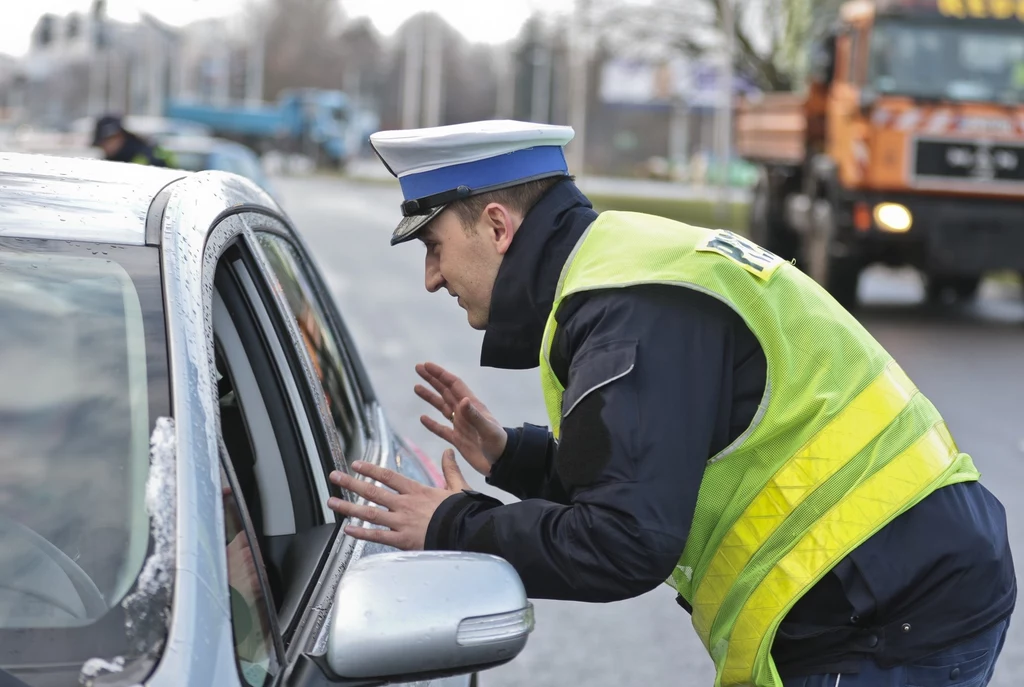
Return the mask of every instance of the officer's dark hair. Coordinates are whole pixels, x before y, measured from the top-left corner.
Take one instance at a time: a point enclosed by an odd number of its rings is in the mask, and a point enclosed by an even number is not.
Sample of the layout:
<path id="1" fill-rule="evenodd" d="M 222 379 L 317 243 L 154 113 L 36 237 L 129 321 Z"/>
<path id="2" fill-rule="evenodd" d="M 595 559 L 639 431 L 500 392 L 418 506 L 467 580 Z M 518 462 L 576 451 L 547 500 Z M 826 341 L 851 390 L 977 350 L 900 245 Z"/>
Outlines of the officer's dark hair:
<path id="1" fill-rule="evenodd" d="M 498 203 L 524 216 L 550 188 L 559 182 L 566 179 L 575 180 L 573 176 L 557 176 L 528 182 L 514 186 L 481 194 L 452 202 L 448 207 L 458 218 L 460 222 L 466 230 L 473 229 L 487 205 L 491 203 Z"/>

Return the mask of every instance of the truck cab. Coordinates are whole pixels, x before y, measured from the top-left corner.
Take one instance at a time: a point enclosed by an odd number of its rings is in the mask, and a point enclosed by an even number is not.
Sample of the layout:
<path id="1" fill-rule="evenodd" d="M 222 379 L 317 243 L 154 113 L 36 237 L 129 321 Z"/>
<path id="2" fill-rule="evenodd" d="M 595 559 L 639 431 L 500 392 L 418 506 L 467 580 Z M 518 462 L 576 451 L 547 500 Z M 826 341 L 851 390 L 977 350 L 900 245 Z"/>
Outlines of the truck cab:
<path id="1" fill-rule="evenodd" d="M 931 298 L 950 292 L 961 298 L 971 297 L 984 273 L 994 270 L 1024 271 L 1024 72 L 1024 0 L 851 0 L 842 7 L 837 29 L 818 46 L 812 76 L 804 94 L 767 94 L 760 102 L 742 102 L 737 113 L 737 144 L 741 154 L 761 167 L 752 205 L 751 230 L 754 239 L 800 264 L 846 306 L 855 303 L 859 273 L 869 264 L 910 265 L 924 273 Z"/>

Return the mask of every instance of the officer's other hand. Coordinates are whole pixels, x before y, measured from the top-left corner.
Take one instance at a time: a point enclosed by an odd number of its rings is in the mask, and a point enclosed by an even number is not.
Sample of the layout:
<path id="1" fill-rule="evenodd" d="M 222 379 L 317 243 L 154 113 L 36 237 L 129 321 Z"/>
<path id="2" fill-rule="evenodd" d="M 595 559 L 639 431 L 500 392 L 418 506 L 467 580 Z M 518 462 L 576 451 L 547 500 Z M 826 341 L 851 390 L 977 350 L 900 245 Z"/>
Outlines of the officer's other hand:
<path id="1" fill-rule="evenodd" d="M 424 548 L 426 532 L 435 511 L 446 499 L 469 488 L 457 465 L 453 450 L 447 448 L 442 458 L 442 467 L 446 482 L 445 488 L 437 488 L 419 483 L 391 470 L 360 461 L 351 464 L 354 471 L 384 486 L 350 476 L 340 471 L 330 473 L 332 483 L 384 508 L 359 504 L 334 497 L 328 499 L 328 506 L 340 515 L 380 526 L 372 528 L 348 525 L 343 529 L 349 536 L 405 550 L 420 550 Z"/>
<path id="2" fill-rule="evenodd" d="M 484 476 L 489 475 L 492 467 L 505 449 L 507 438 L 504 428 L 461 379 L 441 366 L 431 363 L 416 365 L 417 374 L 433 388 L 415 385 L 415 393 L 438 411 L 447 422 L 439 422 L 425 415 L 420 418 L 423 425 L 430 431 L 456 448 L 471 466 Z"/>

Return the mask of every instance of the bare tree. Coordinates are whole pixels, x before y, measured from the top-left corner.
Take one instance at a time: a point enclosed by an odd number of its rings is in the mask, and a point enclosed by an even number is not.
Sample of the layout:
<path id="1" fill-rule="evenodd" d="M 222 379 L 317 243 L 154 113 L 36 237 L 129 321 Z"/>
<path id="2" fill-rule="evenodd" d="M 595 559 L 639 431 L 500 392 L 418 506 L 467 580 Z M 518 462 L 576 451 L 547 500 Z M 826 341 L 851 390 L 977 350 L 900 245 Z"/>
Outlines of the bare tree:
<path id="1" fill-rule="evenodd" d="M 594 8 L 606 38 L 617 52 L 665 55 L 673 53 L 696 57 L 721 50 L 723 42 L 723 3 L 731 1 L 735 18 L 735 65 L 738 71 L 765 90 L 789 90 L 805 75 L 809 44 L 822 36 L 834 19 L 843 0 L 676 0 L 670 3 L 647 0 L 627 2 L 604 0 Z"/>
<path id="2" fill-rule="evenodd" d="M 337 0 L 270 0 L 264 9 L 267 13 L 265 45 L 265 91 L 268 98 L 274 98 L 282 89 L 294 87 L 341 88 L 342 82 L 340 44 L 337 39 L 343 18 Z"/>
<path id="3" fill-rule="evenodd" d="M 337 38 L 343 71 L 342 87 L 354 96 L 376 97 L 384 74 L 384 50 L 378 33 L 368 18 L 360 18 L 347 23 Z"/>

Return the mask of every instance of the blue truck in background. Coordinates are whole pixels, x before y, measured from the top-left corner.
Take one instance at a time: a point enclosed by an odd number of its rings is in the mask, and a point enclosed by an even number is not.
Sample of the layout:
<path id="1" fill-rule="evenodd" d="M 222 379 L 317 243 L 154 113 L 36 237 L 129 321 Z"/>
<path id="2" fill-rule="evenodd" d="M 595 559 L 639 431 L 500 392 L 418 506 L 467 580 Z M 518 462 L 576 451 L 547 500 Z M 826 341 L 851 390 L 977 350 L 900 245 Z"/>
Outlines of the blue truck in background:
<path id="1" fill-rule="evenodd" d="M 359 106 L 342 91 L 317 89 L 292 89 L 281 92 L 277 102 L 258 105 L 238 104 L 221 105 L 193 100 L 169 99 L 165 106 L 165 116 L 172 119 L 190 121 L 205 125 L 216 135 L 245 144 L 261 154 L 272 150 L 309 156 L 320 167 L 343 169 L 352 158 L 359 154 L 369 135 L 376 127 L 377 119 L 374 113 Z"/>

